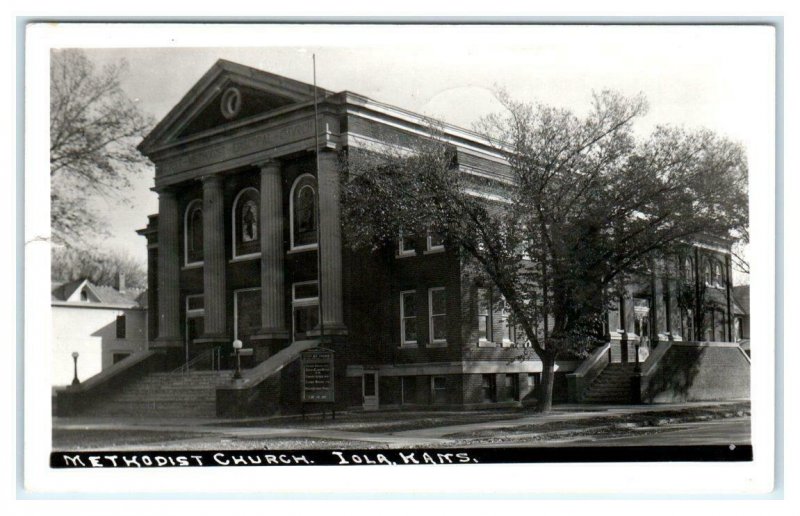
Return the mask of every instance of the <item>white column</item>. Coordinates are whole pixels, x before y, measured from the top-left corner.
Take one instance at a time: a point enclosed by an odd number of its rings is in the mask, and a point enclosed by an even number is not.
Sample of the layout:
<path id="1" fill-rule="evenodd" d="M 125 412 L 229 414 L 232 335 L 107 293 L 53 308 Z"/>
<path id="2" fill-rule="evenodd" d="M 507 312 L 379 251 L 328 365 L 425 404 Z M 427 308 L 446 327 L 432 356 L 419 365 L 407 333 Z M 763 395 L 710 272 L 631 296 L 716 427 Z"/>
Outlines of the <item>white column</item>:
<path id="1" fill-rule="evenodd" d="M 203 276 L 204 280 L 205 326 L 205 333 L 199 341 L 226 341 L 230 339 L 227 334 L 226 295 L 226 278 L 224 204 L 222 187 L 223 183 L 223 176 L 213 175 L 203 177 L 203 249 L 204 263 Z"/>
<path id="2" fill-rule="evenodd" d="M 182 347 L 180 324 L 179 277 L 180 271 L 179 244 L 179 227 L 180 221 L 177 202 L 174 191 L 162 190 L 159 195 L 157 281 L 158 291 L 157 295 L 158 305 L 158 336 L 153 344 L 154 348 L 163 347 Z"/>
<path id="3" fill-rule="evenodd" d="M 319 158 L 318 185 L 319 212 L 320 296 L 323 328 L 325 335 L 342 335 L 347 333 L 343 318 L 342 259 L 342 251 L 340 211 L 340 192 L 338 156 L 334 151 L 320 151 Z"/>
<path id="4" fill-rule="evenodd" d="M 261 257 L 260 261 L 261 273 L 261 329 L 256 339 L 288 339 L 288 333 L 286 328 L 284 302 L 285 298 L 284 268 L 283 207 L 283 199 L 280 162 L 274 160 L 270 160 L 260 164 L 260 197 L 259 232 Z"/>

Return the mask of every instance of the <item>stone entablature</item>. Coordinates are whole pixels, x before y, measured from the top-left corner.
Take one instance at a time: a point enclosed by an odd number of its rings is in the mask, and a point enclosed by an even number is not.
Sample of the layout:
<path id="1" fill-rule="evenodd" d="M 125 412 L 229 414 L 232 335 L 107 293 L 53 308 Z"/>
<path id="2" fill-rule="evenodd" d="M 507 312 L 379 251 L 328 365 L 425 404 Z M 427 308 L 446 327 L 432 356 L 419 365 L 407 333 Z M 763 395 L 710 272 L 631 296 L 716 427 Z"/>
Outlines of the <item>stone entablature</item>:
<path id="1" fill-rule="evenodd" d="M 321 146 L 328 148 L 339 148 L 338 127 L 337 120 L 331 115 L 320 120 L 320 132 L 315 141 L 313 115 L 309 116 L 291 123 L 262 128 L 249 134 L 221 136 L 214 141 L 192 149 L 187 149 L 179 154 L 169 157 L 151 156 L 156 164 L 156 189 L 194 179 L 210 174 L 219 173 L 244 166 L 253 165 L 271 159 L 276 159 L 315 149 L 317 140 Z"/>

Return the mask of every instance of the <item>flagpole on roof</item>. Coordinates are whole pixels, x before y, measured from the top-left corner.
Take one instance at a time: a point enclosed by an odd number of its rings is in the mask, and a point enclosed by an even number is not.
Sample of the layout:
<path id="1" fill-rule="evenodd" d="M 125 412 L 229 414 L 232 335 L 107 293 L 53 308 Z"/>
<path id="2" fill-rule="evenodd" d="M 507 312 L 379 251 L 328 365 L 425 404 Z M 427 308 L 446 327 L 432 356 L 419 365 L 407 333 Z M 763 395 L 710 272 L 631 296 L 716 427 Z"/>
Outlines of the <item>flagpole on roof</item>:
<path id="1" fill-rule="evenodd" d="M 320 342 L 322 342 L 324 335 L 323 302 L 322 289 L 321 247 L 320 214 L 320 188 L 321 182 L 320 178 L 319 151 L 318 109 L 316 73 L 316 61 L 315 54 L 312 54 L 313 79 L 314 101 L 314 134 L 316 175 L 317 179 L 316 198 L 316 207 L 315 212 L 316 216 L 317 246 L 317 255 L 318 308 L 318 313 L 320 336 Z"/>

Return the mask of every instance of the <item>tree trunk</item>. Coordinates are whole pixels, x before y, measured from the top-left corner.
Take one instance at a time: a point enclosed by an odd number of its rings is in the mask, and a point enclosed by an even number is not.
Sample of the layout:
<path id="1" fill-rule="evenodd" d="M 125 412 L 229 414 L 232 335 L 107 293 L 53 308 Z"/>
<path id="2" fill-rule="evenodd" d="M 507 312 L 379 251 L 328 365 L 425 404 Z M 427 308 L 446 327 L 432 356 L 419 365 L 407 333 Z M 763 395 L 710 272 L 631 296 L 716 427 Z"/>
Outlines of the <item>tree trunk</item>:
<path id="1" fill-rule="evenodd" d="M 549 353 L 545 353 L 542 359 L 543 366 L 541 380 L 539 396 L 537 402 L 537 412 L 549 412 L 552 408 L 552 404 L 554 380 L 554 366 L 555 360 L 554 356 Z"/>

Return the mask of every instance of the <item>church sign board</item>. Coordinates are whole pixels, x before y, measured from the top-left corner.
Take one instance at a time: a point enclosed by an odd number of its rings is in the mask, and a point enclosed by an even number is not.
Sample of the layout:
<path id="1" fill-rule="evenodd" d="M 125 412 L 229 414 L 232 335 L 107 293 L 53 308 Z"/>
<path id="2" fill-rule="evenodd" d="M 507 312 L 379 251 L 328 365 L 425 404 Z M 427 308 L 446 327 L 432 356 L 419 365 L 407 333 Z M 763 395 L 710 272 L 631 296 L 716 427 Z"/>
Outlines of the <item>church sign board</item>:
<path id="1" fill-rule="evenodd" d="M 302 353 L 301 360 L 302 402 L 334 402 L 334 360 L 333 351 L 325 348 L 314 348 Z"/>

